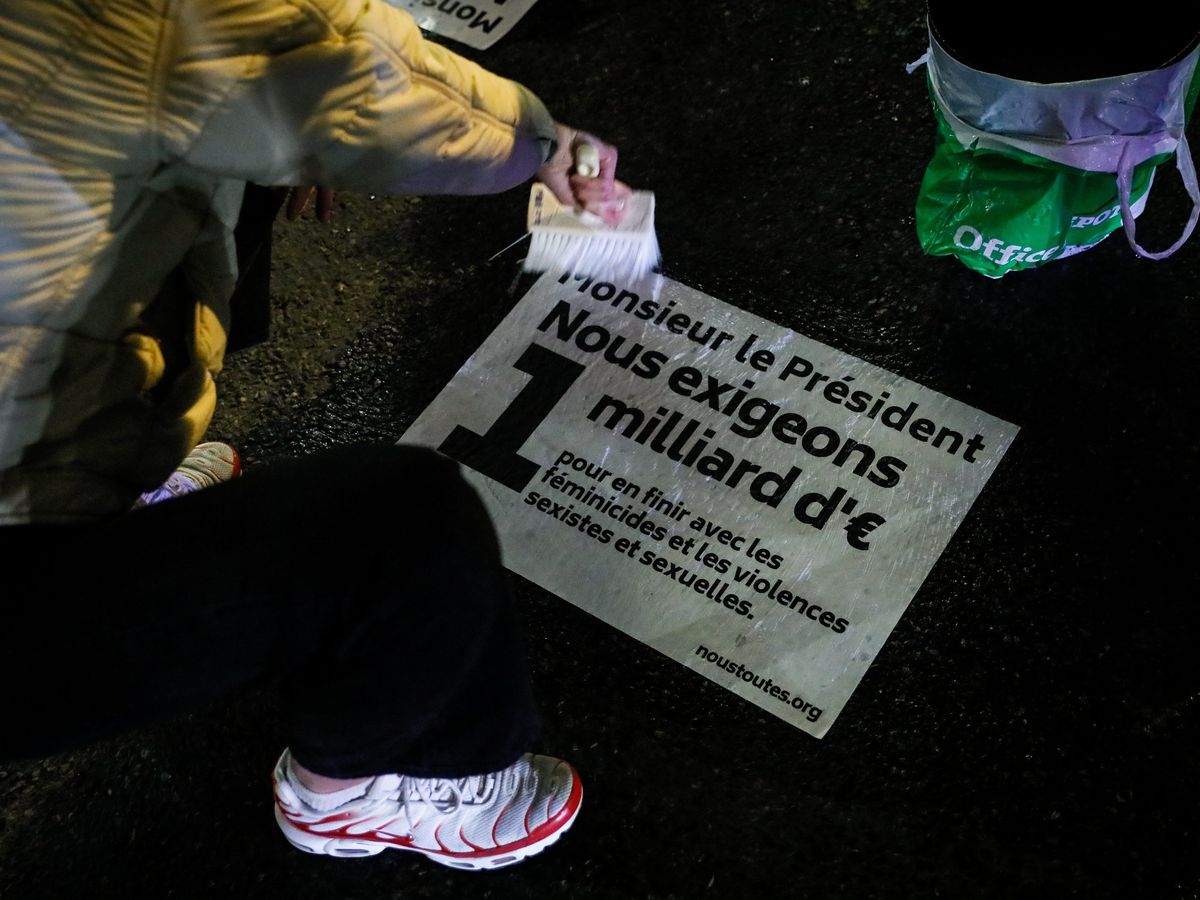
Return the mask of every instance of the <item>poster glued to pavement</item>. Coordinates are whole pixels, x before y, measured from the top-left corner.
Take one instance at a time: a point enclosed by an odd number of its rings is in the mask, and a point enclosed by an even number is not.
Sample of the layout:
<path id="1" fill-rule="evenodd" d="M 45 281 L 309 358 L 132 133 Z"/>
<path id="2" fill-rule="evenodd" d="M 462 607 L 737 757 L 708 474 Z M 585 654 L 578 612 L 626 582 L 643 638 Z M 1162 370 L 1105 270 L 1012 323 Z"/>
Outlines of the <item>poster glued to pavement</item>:
<path id="1" fill-rule="evenodd" d="M 1007 422 L 671 280 L 616 285 L 557 272 L 540 278 L 402 437 L 402 442 L 431 446 L 458 460 L 497 524 L 506 567 L 812 735 L 823 737 L 844 706 L 1018 432 Z"/>
<path id="2" fill-rule="evenodd" d="M 387 0 L 393 5 L 410 13 L 421 29 L 459 42 L 477 49 L 487 49 L 512 29 L 537 0 L 450 0 Z"/>

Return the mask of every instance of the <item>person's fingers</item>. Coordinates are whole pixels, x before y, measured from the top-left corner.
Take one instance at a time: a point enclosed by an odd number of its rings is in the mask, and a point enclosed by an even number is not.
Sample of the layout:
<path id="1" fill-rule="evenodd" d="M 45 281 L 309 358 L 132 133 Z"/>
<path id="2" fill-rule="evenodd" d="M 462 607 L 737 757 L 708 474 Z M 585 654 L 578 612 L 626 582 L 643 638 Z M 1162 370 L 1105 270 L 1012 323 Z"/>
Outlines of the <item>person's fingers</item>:
<path id="1" fill-rule="evenodd" d="M 590 133 L 580 131 L 556 122 L 558 140 L 555 154 L 539 169 L 538 177 L 563 205 L 601 217 L 608 225 L 618 224 L 624 214 L 625 203 L 631 192 L 628 187 L 614 178 L 618 157 L 616 148 Z M 598 172 L 587 177 L 576 172 L 576 152 L 583 143 L 595 149 L 594 160 L 598 165 Z"/>
<path id="2" fill-rule="evenodd" d="M 332 220 L 332 213 L 336 192 L 329 188 L 318 187 L 316 190 L 316 213 L 318 221 L 326 223 Z"/>
<path id="3" fill-rule="evenodd" d="M 291 190 L 287 202 L 285 214 L 288 221 L 293 221 L 300 216 L 307 205 L 311 196 L 314 192 L 314 188 L 310 186 L 304 187 L 296 187 Z"/>
<path id="4" fill-rule="evenodd" d="M 563 171 L 547 171 L 541 175 L 540 179 L 550 190 L 559 202 L 569 209 L 575 207 L 575 199 L 567 172 Z"/>
<path id="5" fill-rule="evenodd" d="M 601 217 L 609 225 L 616 225 L 623 219 L 628 199 L 633 191 L 621 181 L 615 181 L 608 186 L 599 179 L 591 179 L 573 176 L 571 182 L 577 208 Z"/>
<path id="6" fill-rule="evenodd" d="M 577 132 L 575 140 L 576 144 L 585 142 L 594 148 L 599 171 L 592 177 L 583 177 L 577 171 L 570 177 L 570 184 L 576 207 L 593 215 L 599 216 L 609 226 L 618 225 L 624 215 L 625 200 L 630 193 L 628 187 L 615 180 L 618 153 L 615 147 L 586 132 Z"/>
<path id="7" fill-rule="evenodd" d="M 598 178 L 585 178 L 581 176 L 571 176 L 570 181 L 571 190 L 577 201 L 581 203 L 594 202 L 602 202 L 627 199 L 632 192 L 630 188 L 622 182 L 618 181 L 607 183 Z"/>
<path id="8" fill-rule="evenodd" d="M 599 157 L 599 173 L 596 179 L 611 188 L 615 178 L 618 156 L 618 152 L 616 148 L 590 135 L 581 134 L 580 139 L 588 141 L 596 147 Z"/>
<path id="9" fill-rule="evenodd" d="M 556 151 L 539 169 L 536 178 L 545 184 L 560 203 L 568 207 L 574 207 L 574 199 L 568 177 L 573 164 L 572 146 L 575 130 L 560 123 L 556 123 Z"/>
<path id="10" fill-rule="evenodd" d="M 323 223 L 331 221 L 334 201 L 337 193 L 329 188 L 310 186 L 292 187 L 287 199 L 285 214 L 288 221 L 293 221 L 300 217 L 315 195 L 315 208 L 316 218 Z"/>

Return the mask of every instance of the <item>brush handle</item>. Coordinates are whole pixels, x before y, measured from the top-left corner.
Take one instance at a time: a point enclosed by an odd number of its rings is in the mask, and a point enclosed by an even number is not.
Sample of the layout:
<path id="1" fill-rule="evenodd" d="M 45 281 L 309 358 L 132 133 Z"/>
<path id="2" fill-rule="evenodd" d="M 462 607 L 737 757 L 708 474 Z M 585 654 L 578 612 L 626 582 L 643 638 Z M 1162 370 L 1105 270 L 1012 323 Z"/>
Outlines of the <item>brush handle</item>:
<path id="1" fill-rule="evenodd" d="M 600 159 L 599 152 L 595 145 L 584 141 L 576 144 L 574 148 L 574 154 L 575 174 L 587 178 L 594 178 L 598 176 L 600 171 Z"/>

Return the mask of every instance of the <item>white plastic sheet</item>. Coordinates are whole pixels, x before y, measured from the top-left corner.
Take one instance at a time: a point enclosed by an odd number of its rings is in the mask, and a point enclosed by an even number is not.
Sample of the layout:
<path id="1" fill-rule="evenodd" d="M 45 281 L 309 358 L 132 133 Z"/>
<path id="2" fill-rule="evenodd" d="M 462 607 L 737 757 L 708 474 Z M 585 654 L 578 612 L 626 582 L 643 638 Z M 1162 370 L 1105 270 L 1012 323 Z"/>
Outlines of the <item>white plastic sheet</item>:
<path id="1" fill-rule="evenodd" d="M 404 435 L 403 442 L 433 445 L 459 460 L 495 518 L 507 567 L 812 735 L 826 734 L 1017 433 L 1011 424 L 675 282 L 617 285 L 550 273 L 540 279 Z"/>
<path id="2" fill-rule="evenodd" d="M 487 49 L 509 32 L 537 0 L 388 0 L 391 4 L 410 12 L 422 29 L 478 49 Z"/>

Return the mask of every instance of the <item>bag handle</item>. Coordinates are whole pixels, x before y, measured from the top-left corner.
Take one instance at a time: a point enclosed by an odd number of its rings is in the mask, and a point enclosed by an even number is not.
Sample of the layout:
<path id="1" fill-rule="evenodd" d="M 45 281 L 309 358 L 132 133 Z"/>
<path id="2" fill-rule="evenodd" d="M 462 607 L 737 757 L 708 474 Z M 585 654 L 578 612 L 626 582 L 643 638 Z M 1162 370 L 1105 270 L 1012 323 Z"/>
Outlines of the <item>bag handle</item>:
<path id="1" fill-rule="evenodd" d="M 1155 252 L 1146 251 L 1136 242 L 1136 226 L 1130 203 L 1131 185 L 1136 153 L 1131 152 L 1132 142 L 1126 145 L 1121 155 L 1116 179 L 1123 226 L 1128 243 L 1138 256 L 1154 260 L 1162 260 L 1174 254 L 1188 240 L 1200 219 L 1200 188 L 1195 167 L 1186 138 L 1181 134 L 1176 150 L 1176 164 L 1186 191 L 1192 202 L 1191 213 L 1180 238 L 1166 250 Z"/>

